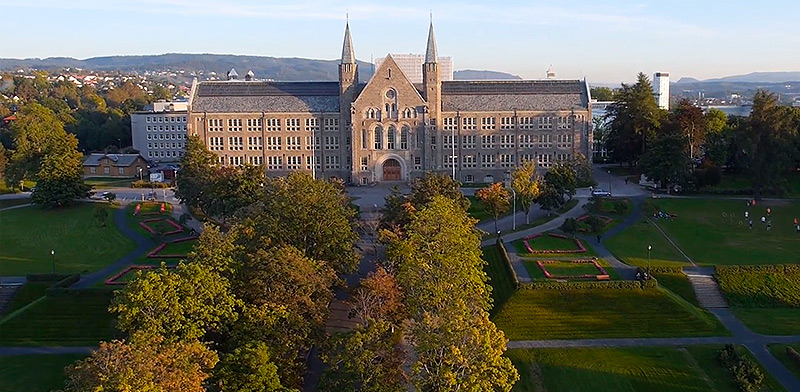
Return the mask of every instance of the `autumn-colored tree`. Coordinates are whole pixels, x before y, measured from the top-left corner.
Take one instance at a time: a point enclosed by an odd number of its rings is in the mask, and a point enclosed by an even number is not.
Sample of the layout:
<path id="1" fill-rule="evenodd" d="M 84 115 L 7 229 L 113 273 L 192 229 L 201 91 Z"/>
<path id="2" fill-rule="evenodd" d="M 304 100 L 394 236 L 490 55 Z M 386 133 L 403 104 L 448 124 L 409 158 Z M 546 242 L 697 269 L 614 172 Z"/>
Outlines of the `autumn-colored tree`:
<path id="1" fill-rule="evenodd" d="M 501 182 L 497 182 L 490 185 L 485 188 L 479 189 L 476 193 L 476 198 L 482 202 L 487 211 L 491 213 L 494 219 L 495 227 L 495 231 L 498 232 L 498 217 L 508 211 L 510 206 L 511 193 L 505 188 Z"/>
<path id="2" fill-rule="evenodd" d="M 423 208 L 437 196 L 442 196 L 456 201 L 459 206 L 465 210 L 469 209 L 470 201 L 461 193 L 460 182 L 453 180 L 449 176 L 432 172 L 427 172 L 423 177 L 414 179 L 411 184 L 411 193 L 405 196 L 397 189 L 393 189 L 392 193 L 387 197 L 385 205 L 382 211 L 381 228 L 402 231 L 410 220 L 411 214 Z"/>
<path id="3" fill-rule="evenodd" d="M 516 168 L 511 172 L 512 180 L 511 185 L 517 194 L 517 198 L 525 212 L 526 223 L 530 223 L 530 213 L 531 207 L 541 193 L 540 185 L 541 179 L 536 172 L 536 165 L 534 160 L 525 160 Z"/>
<path id="4" fill-rule="evenodd" d="M 195 340 L 184 342 L 167 342 L 159 336 L 145 335 L 136 337 L 130 342 L 122 341 L 102 342 L 89 358 L 76 362 L 65 369 L 68 379 L 64 391 L 71 392 L 99 391 L 194 392 L 205 391 L 205 383 L 218 360 L 217 354 L 209 349 L 203 344 Z"/>

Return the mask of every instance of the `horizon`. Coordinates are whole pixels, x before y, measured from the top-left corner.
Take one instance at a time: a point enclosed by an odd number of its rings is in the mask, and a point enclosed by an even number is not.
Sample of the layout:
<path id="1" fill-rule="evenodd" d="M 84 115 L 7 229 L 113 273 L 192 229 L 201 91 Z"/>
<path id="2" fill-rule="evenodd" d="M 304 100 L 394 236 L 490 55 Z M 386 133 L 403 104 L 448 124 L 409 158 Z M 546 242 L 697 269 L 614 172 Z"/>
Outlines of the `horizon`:
<path id="1" fill-rule="evenodd" d="M 510 73 L 526 79 L 541 79 L 551 63 L 560 79 L 587 79 L 594 84 L 632 83 L 640 70 L 652 78 L 653 72 L 669 72 L 673 82 L 685 76 L 702 80 L 760 72 L 789 72 L 800 63 L 800 52 L 786 49 L 800 46 L 800 36 L 795 21 L 800 18 L 800 6 L 786 1 L 772 2 L 772 8 L 749 3 L 732 6 L 681 1 L 674 5 L 648 1 L 629 6 L 618 0 L 599 4 L 581 0 L 557 7 L 543 2 L 528 3 L 514 0 L 486 7 L 477 2 L 444 2 L 433 7 L 418 1 L 401 6 L 385 6 L 362 2 L 274 2 L 263 4 L 241 0 L 216 1 L 150 0 L 139 2 L 124 0 L 112 4 L 91 0 L 65 4 L 43 0 L 32 0 L 23 4 L 0 0 L 7 12 L 18 16 L 5 21 L 9 31 L 28 31 L 32 24 L 42 27 L 2 44 L 0 57 L 14 59 L 64 57 L 79 59 L 115 56 L 157 56 L 163 54 L 221 54 L 331 60 L 340 58 L 345 22 L 348 14 L 357 59 L 366 62 L 389 53 L 423 53 L 432 11 L 440 55 L 453 57 L 455 70 L 486 70 Z M 92 22 L 66 34 L 75 20 Z M 122 34 L 96 34 L 97 29 L 116 30 Z M 254 36 L 275 38 L 250 39 Z"/>

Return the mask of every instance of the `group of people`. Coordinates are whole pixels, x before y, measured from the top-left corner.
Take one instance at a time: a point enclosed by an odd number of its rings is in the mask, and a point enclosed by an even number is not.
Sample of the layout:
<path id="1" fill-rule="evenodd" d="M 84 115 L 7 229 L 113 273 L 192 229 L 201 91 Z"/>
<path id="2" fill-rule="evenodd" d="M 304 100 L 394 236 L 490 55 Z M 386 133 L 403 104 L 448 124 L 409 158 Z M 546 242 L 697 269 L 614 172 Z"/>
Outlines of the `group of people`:
<path id="1" fill-rule="evenodd" d="M 772 226 L 771 215 L 772 211 L 770 207 L 766 207 L 766 215 L 762 215 L 760 219 L 762 225 L 765 225 L 767 231 L 770 231 Z M 751 218 L 748 210 L 743 213 L 745 218 L 748 222 L 750 230 L 753 228 L 753 222 Z M 793 225 L 796 229 L 796 233 L 800 233 L 800 222 L 798 218 L 794 218 Z M 753 200 L 748 200 L 746 203 L 748 209 L 755 206 L 757 201 Z"/>

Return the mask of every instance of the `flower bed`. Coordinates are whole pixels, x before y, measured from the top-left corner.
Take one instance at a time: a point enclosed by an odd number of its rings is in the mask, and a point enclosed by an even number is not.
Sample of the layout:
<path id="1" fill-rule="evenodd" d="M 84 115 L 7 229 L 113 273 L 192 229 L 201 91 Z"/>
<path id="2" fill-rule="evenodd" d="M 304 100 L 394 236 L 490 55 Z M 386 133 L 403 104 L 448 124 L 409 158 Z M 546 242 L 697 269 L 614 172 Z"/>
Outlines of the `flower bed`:
<path id="1" fill-rule="evenodd" d="M 190 236 L 188 237 L 180 238 L 169 241 L 161 244 L 147 254 L 147 258 L 184 258 L 188 256 L 185 254 L 159 254 L 168 244 L 172 244 L 194 240 L 198 238 L 197 236 Z"/>
<path id="2" fill-rule="evenodd" d="M 157 267 L 146 265 L 132 265 L 125 268 L 121 271 L 113 276 L 107 279 L 105 282 L 106 285 L 125 285 L 129 282 L 126 282 L 119 279 L 123 278 L 127 274 L 132 271 L 147 270 L 152 270 Z M 168 268 L 174 268 L 176 267 L 170 266 L 165 267 Z"/>
<path id="3" fill-rule="evenodd" d="M 539 233 L 523 237 L 522 241 L 525 247 L 529 253 L 534 254 L 554 254 L 577 253 L 584 253 L 587 251 L 580 240 L 576 239 L 572 239 L 578 247 L 578 249 L 570 249 L 572 250 L 564 249 L 540 250 L 535 250 L 531 248 L 529 241 L 543 235 L 542 233 Z M 547 233 L 550 237 L 566 239 L 569 240 L 570 238 L 564 235 L 553 233 Z"/>
<path id="4" fill-rule="evenodd" d="M 596 269 L 598 270 L 599 274 L 562 275 L 552 275 L 546 268 L 545 264 L 563 263 L 567 261 L 557 260 L 540 260 L 536 263 L 547 279 L 558 279 L 562 280 L 571 279 L 585 279 L 608 280 L 610 279 L 609 275 L 604 268 L 598 263 L 596 259 L 577 259 L 575 260 L 570 260 L 569 263 L 578 264 L 593 264 Z"/>
<path id="5" fill-rule="evenodd" d="M 149 218 L 151 219 L 146 219 L 139 222 L 139 225 L 146 230 L 151 234 L 155 235 L 158 232 L 153 227 L 147 224 L 148 223 L 164 221 L 167 224 L 174 228 L 174 230 L 167 231 L 162 234 L 166 236 L 182 233 L 184 228 L 179 224 L 168 218 Z"/>

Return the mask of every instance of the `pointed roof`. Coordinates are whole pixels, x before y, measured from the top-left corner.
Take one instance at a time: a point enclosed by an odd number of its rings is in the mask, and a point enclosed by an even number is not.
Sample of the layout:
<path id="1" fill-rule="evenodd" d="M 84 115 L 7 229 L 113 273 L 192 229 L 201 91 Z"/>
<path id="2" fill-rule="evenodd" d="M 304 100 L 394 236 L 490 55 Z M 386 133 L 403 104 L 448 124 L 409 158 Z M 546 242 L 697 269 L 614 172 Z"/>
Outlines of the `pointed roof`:
<path id="1" fill-rule="evenodd" d="M 353 47 L 352 39 L 349 27 L 349 20 L 346 24 L 342 53 L 341 64 L 356 64 L 356 59 Z"/>
<path id="2" fill-rule="evenodd" d="M 431 20 L 429 30 L 425 59 L 425 63 L 438 63 L 438 53 L 436 45 L 436 41 L 432 19 Z"/>

